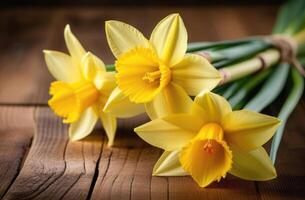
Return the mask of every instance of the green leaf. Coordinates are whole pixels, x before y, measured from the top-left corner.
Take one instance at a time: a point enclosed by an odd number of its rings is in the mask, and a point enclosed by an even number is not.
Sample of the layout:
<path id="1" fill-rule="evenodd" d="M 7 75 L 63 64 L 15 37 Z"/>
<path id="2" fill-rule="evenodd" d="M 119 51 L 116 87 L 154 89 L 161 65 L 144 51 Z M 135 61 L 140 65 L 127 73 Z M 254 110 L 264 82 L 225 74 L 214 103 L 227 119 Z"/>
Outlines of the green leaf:
<path id="1" fill-rule="evenodd" d="M 207 46 L 210 46 L 214 44 L 211 42 L 191 42 L 193 43 L 188 43 L 187 48 L 187 52 L 191 52 L 198 51 L 205 49 L 206 49 Z"/>
<path id="2" fill-rule="evenodd" d="M 304 30 L 305 24 L 305 12 L 301 13 L 300 14 L 300 15 L 296 17 L 296 19 L 292 22 L 291 23 L 288 29 L 290 31 L 288 32 L 287 30 L 288 33 L 293 34 L 298 33 L 300 31 Z M 305 10 L 305 7 L 304 8 Z"/>
<path id="3" fill-rule="evenodd" d="M 228 99 L 233 95 L 247 82 L 248 78 L 249 77 L 244 77 L 246 78 L 243 78 L 232 83 L 224 92 L 222 96 L 227 99 Z"/>
<path id="4" fill-rule="evenodd" d="M 228 100 L 233 108 L 236 109 L 242 108 L 241 107 L 240 103 L 245 99 L 249 92 L 259 84 L 268 76 L 271 71 L 270 69 L 268 70 L 262 71 L 261 73 L 257 74 L 252 77 L 251 76 L 244 85 L 231 97 Z"/>
<path id="5" fill-rule="evenodd" d="M 192 52 L 204 50 L 213 49 L 220 49 L 228 47 L 230 47 L 238 45 L 247 43 L 257 39 L 258 38 L 252 37 L 248 37 L 250 38 L 246 38 L 237 40 L 232 40 L 216 42 L 197 42 L 189 43 L 188 45 L 187 52 Z"/>
<path id="6" fill-rule="evenodd" d="M 288 118 L 298 103 L 300 99 L 304 89 L 304 81 L 302 76 L 294 69 L 292 69 L 291 77 L 293 82 L 293 86 L 288 96 L 288 97 L 284 103 L 282 108 L 278 116 L 282 121 L 282 123 L 280 127 L 277 131 L 273 138 L 271 147 L 270 156 L 273 163 L 275 163 L 277 153 L 283 134 L 285 126 L 286 123 Z"/>
<path id="7" fill-rule="evenodd" d="M 213 92 L 222 96 L 225 91 L 226 91 L 229 86 L 230 88 L 231 83 L 227 83 L 229 84 L 222 85 L 217 87 L 212 90 Z"/>
<path id="8" fill-rule="evenodd" d="M 275 68 L 271 75 L 270 75 L 264 83 L 264 84 L 257 94 L 246 104 L 244 108 L 259 112 L 261 111 L 271 103 L 278 97 L 284 86 L 287 78 L 290 66 L 287 64 L 282 63 L 275 66 L 274 65 Z"/>
<path id="9" fill-rule="evenodd" d="M 268 41 L 260 39 L 258 39 L 248 43 L 235 46 L 216 51 L 218 54 L 223 55 L 225 59 L 215 63 L 212 64 L 217 68 L 223 67 L 236 62 L 237 61 L 245 60 L 245 59 L 255 55 L 256 54 L 270 47 L 271 47 L 271 45 Z"/>
<path id="10" fill-rule="evenodd" d="M 293 21 L 295 19 L 303 12 L 304 12 L 305 5 L 305 1 L 303 0 L 289 0 L 291 1 L 287 1 L 281 8 L 277 17 L 277 19 L 275 25 L 273 29 L 273 33 L 281 33 L 285 31 L 285 32 L 289 32 L 289 30 L 287 30 L 288 27 Z"/>

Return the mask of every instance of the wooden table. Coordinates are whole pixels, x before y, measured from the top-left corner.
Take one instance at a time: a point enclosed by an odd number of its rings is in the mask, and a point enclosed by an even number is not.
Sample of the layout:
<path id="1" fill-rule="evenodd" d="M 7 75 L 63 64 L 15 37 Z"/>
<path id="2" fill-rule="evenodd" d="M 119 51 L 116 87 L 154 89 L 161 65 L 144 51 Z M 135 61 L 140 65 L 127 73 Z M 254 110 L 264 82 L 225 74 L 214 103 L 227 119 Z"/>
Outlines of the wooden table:
<path id="1" fill-rule="evenodd" d="M 153 7 L 149 8 L 123 7 L 67 8 L 36 8 L 0 10 L 0 17 L 0 198 L 7 199 L 149 199 L 157 200 L 168 199 L 305 199 L 305 100 L 301 101 L 289 121 L 280 149 L 276 166 L 279 178 L 266 182 L 256 182 L 246 181 L 230 176 L 220 182 L 203 189 L 199 188 L 190 177 L 151 177 L 152 166 L 160 155 L 162 151 L 146 144 L 135 135 L 131 128 L 144 121 L 121 121 L 114 147 L 109 149 L 105 144 L 105 134 L 99 126 L 90 137 L 78 142 L 69 141 L 67 135 L 67 126 L 62 124 L 60 119 L 55 116 L 46 105 L 49 83 L 52 79 L 46 68 L 42 54 L 42 49 L 66 50 L 63 38 L 63 31 L 65 24 L 69 23 L 75 33 L 87 49 L 98 55 L 107 63 L 111 63 L 113 59 L 106 42 L 104 32 L 104 21 L 110 19 L 118 19 L 134 25 L 148 35 L 156 23 L 163 17 L 172 12 L 178 12 L 182 15 L 189 33 L 189 41 L 232 39 L 253 35 L 270 33 L 276 15 L 277 7 L 269 6 L 253 6 L 249 7 L 191 7 L 165 8 Z"/>

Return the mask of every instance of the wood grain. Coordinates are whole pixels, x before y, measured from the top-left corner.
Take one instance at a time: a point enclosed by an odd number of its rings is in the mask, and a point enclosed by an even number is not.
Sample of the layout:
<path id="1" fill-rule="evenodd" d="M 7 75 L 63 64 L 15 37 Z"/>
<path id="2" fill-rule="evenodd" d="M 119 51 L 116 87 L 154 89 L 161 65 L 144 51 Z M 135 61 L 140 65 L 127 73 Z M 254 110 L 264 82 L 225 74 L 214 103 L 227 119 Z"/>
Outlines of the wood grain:
<path id="1" fill-rule="evenodd" d="M 62 124 L 59 118 L 55 117 L 48 108 L 38 108 L 35 112 L 35 133 L 33 143 L 26 160 L 18 176 L 3 199 L 58 199 L 62 198 L 69 199 L 84 199 L 87 197 L 95 171 L 95 167 L 100 155 L 102 143 L 102 138 L 98 135 L 94 135 L 78 142 L 69 142 L 67 135 L 67 126 Z"/>
<path id="2" fill-rule="evenodd" d="M 0 107 L 0 198 L 2 197 L 13 182 L 15 178 L 18 174 L 30 145 L 34 130 L 33 112 L 34 108 L 5 106 L 6 107 Z"/>

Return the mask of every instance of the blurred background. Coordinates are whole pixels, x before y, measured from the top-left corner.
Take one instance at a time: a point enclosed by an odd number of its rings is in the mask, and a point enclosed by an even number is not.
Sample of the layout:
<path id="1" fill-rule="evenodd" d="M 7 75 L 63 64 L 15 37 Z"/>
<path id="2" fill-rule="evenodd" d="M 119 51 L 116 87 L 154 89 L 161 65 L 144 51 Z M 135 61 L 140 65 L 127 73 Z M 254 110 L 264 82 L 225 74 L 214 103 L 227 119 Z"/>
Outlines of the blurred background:
<path id="1" fill-rule="evenodd" d="M 42 53 L 43 48 L 67 52 L 63 37 L 63 31 L 66 24 L 70 24 L 72 30 L 87 50 L 92 52 L 101 58 L 107 64 L 113 63 L 114 59 L 106 41 L 104 31 L 104 21 L 112 19 L 120 20 L 139 28 L 148 38 L 157 22 L 171 13 L 178 12 L 182 17 L 188 31 L 188 42 L 203 41 L 212 41 L 234 39 L 256 35 L 264 35 L 270 33 L 276 17 L 277 11 L 282 1 L 272 0 L 267 1 L 259 0 L 232 1 L 218 0 L 214 1 L 198 0 L 177 0 L 173 1 L 151 0 L 140 1 L 136 0 L 131 1 L 121 0 L 8 0 L 1 0 L 0 17 L 0 104 L 45 105 L 49 97 L 48 90 L 49 84 L 52 79 L 47 70 Z"/>
<path id="2" fill-rule="evenodd" d="M 215 5 L 223 4 L 230 5 L 234 5 L 265 4 L 263 5 L 270 4 L 278 4 L 284 1 L 282 0 L 236 0 L 232 1 L 224 0 L 180 0 L 171 1 L 157 0 L 147 0 L 143 1 L 137 0 L 42 0 L 2 0 L 1 3 L 4 6 L 8 6 L 12 7 L 17 6 L 66 6 L 85 5 L 89 6 L 90 5 L 131 5 L 135 6 L 144 5 L 154 5 L 158 6 L 163 5 Z"/>

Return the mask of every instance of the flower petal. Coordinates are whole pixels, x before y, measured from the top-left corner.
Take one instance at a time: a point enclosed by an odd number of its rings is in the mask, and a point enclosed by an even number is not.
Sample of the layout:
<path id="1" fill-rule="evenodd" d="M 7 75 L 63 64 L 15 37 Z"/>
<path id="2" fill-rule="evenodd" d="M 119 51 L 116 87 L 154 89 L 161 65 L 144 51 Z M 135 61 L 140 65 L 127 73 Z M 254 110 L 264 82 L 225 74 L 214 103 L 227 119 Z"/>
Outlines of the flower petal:
<path id="1" fill-rule="evenodd" d="M 143 140 L 152 145 L 163 149 L 167 151 L 172 151 L 181 148 L 189 142 L 197 133 L 200 129 L 201 125 L 201 120 L 198 120 L 198 117 L 193 115 L 187 114 L 175 114 L 177 115 L 172 115 L 161 118 L 156 119 L 138 127 L 134 130 Z"/>
<path id="2" fill-rule="evenodd" d="M 178 14 L 171 14 L 159 22 L 152 32 L 150 40 L 157 52 L 160 58 L 166 63 L 170 66 L 174 65 L 181 61 L 186 52 L 187 46 L 187 32 L 182 19 Z"/>
<path id="3" fill-rule="evenodd" d="M 73 33 L 72 33 L 69 25 L 66 25 L 64 32 L 64 36 L 67 47 L 71 56 L 76 62 L 80 63 L 82 58 L 85 54 L 86 52 L 78 40 Z"/>
<path id="4" fill-rule="evenodd" d="M 89 107 L 82 113 L 80 119 L 77 121 L 71 124 L 69 128 L 69 136 L 72 141 L 79 140 L 89 135 L 93 130 L 98 119 L 98 116 L 95 111 L 93 107 Z"/>
<path id="5" fill-rule="evenodd" d="M 111 94 L 106 103 L 104 109 L 105 112 L 113 114 L 115 116 L 123 118 L 127 118 L 135 116 L 145 112 L 145 110 L 143 104 L 137 104 L 130 101 L 128 97 L 124 95 L 118 87 L 116 87 Z"/>
<path id="6" fill-rule="evenodd" d="M 161 117 L 175 113 L 187 113 L 190 111 L 192 104 L 192 100 L 184 90 L 179 86 L 173 83 L 169 83 L 160 93 L 156 95 L 152 101 L 145 104 L 147 114 L 148 114 L 151 119 L 155 119 Z"/>
<path id="7" fill-rule="evenodd" d="M 117 127 L 117 121 L 115 117 L 109 114 L 105 113 L 101 111 L 100 114 L 101 121 L 108 138 L 108 146 L 112 146 L 114 141 L 116 131 Z"/>
<path id="8" fill-rule="evenodd" d="M 272 163 L 272 162 L 267 153 L 263 147 L 260 147 L 249 152 L 243 151 L 235 147 L 232 146 L 230 147 L 233 153 L 233 162 L 232 169 L 228 172 L 235 176 L 239 177 L 246 180 L 261 181 L 270 180 L 276 177 L 277 176 L 276 171 Z"/>
<path id="9" fill-rule="evenodd" d="M 107 100 L 110 95 L 110 94 L 116 87 L 116 85 L 115 72 L 105 72 L 101 70 L 98 70 L 97 73 L 96 73 L 93 81 L 95 86 L 98 90 L 104 94 L 107 94 Z"/>
<path id="10" fill-rule="evenodd" d="M 56 51 L 44 50 L 44 55 L 47 66 L 49 71 L 56 80 L 67 82 L 75 82 L 79 81 L 83 79 L 82 75 L 77 65 L 75 65 L 71 58 L 71 57 L 66 54 Z"/>
<path id="11" fill-rule="evenodd" d="M 115 57 L 117 58 L 123 53 L 124 53 L 137 46 L 147 47 L 150 45 L 149 44 L 148 40 L 144 37 L 142 33 L 135 28 L 134 27 L 122 22 L 113 20 L 109 20 L 111 21 L 106 21 L 105 26 L 107 40 L 111 50 Z"/>
<path id="12" fill-rule="evenodd" d="M 182 168 L 180 163 L 179 158 L 180 151 L 179 150 L 177 151 L 166 151 L 164 152 L 156 163 L 153 169 L 153 175 L 156 176 L 185 176 L 189 174 Z"/>
<path id="13" fill-rule="evenodd" d="M 229 148 L 227 144 L 223 140 L 206 139 L 202 139 L 200 135 L 197 135 L 189 144 L 183 148 L 180 154 L 180 162 L 184 170 L 187 171 L 198 184 L 201 187 L 205 187 L 211 183 L 216 180 L 219 181 L 221 177 L 225 177 L 227 172 L 230 170 L 232 163 L 232 153 Z M 205 150 L 206 147 L 209 148 L 207 145 L 212 145 L 212 150 Z"/>
<path id="14" fill-rule="evenodd" d="M 218 84 L 221 79 L 221 77 L 219 73 L 206 59 L 201 56 L 193 54 L 189 54 L 182 58 L 184 59 L 172 68 L 172 81 L 177 84 L 184 88 L 187 93 L 192 96 L 196 96 L 204 89 L 212 90 Z"/>
<path id="15" fill-rule="evenodd" d="M 247 110 L 242 110 L 238 111 L 234 111 L 225 116 L 223 120 L 222 125 L 224 129 L 226 140 L 230 143 L 236 145 L 236 146 L 245 150 L 249 150 L 257 148 L 267 142 L 274 134 L 276 130 L 280 124 L 280 120 L 274 117 L 269 116 L 251 111 Z"/>
<path id="16" fill-rule="evenodd" d="M 204 90 L 195 98 L 194 103 L 192 109 L 192 113 L 201 116 L 203 120 L 207 123 L 209 122 L 213 122 L 220 123 L 222 118 L 227 114 L 231 112 L 232 112 L 231 106 L 230 105 L 226 100 L 226 99 L 221 96 L 214 93 L 207 91 L 209 90 Z"/>
<path id="17" fill-rule="evenodd" d="M 85 79 L 90 81 L 94 80 L 94 79 L 96 75 L 97 71 L 101 71 L 106 72 L 105 66 L 103 62 L 97 57 L 90 52 L 88 52 L 84 55 L 82 59 L 82 72 Z"/>

